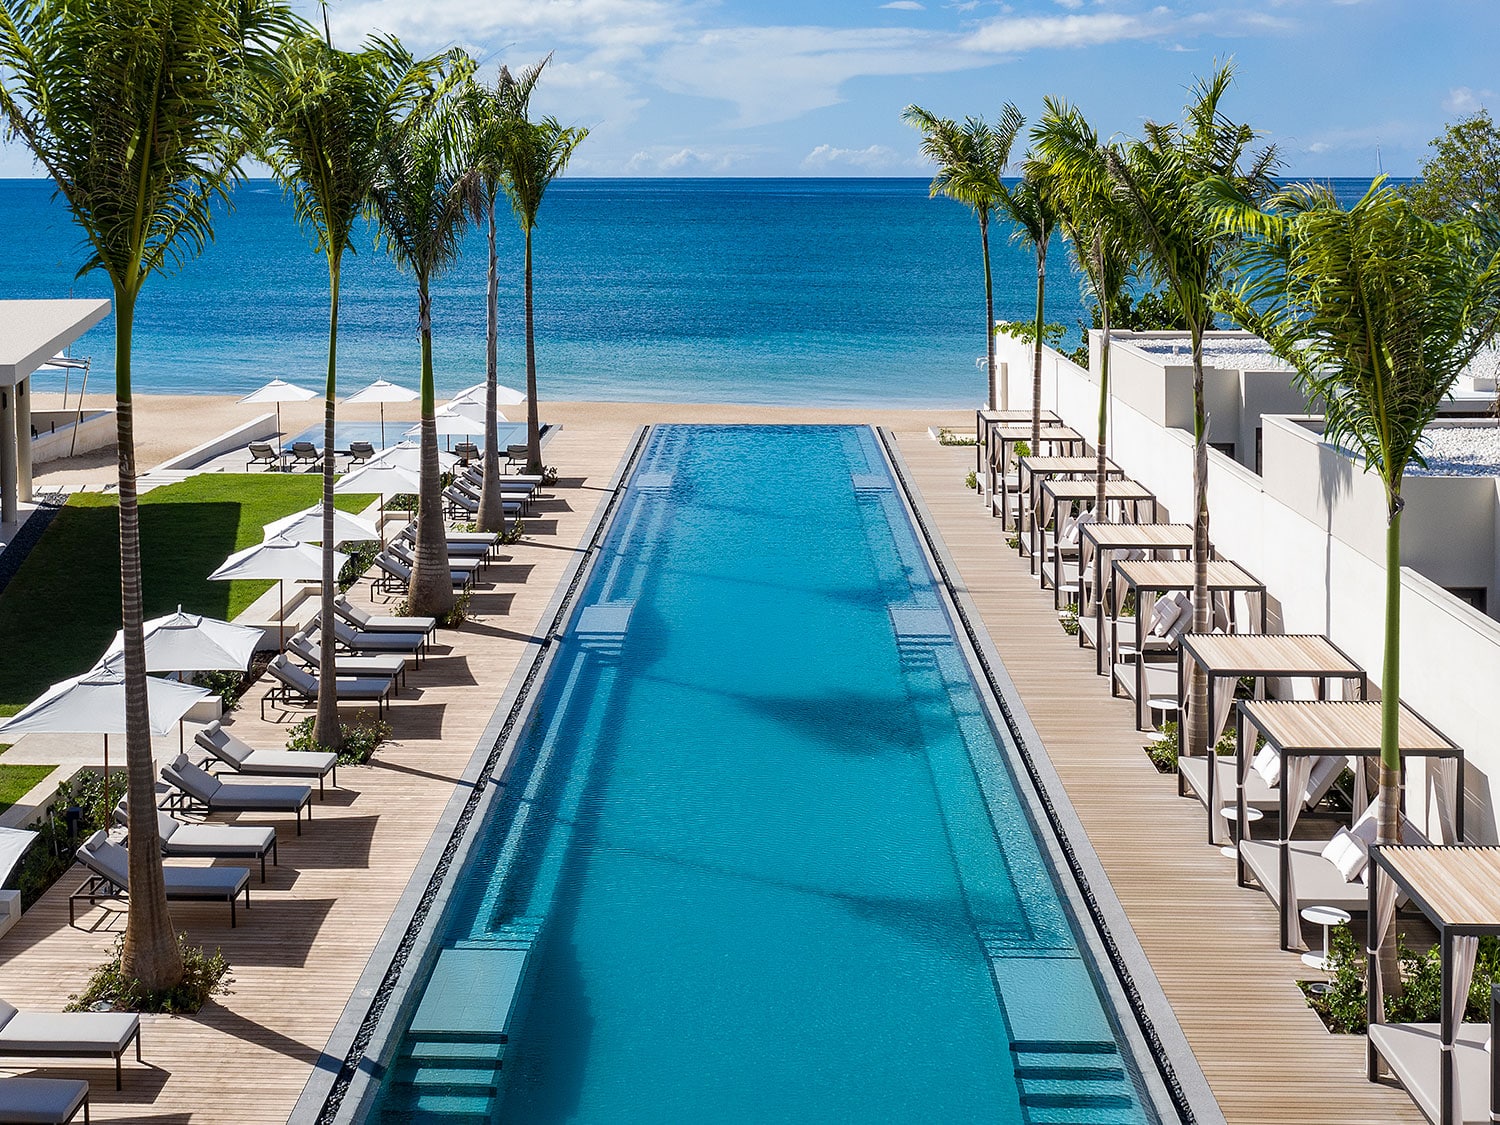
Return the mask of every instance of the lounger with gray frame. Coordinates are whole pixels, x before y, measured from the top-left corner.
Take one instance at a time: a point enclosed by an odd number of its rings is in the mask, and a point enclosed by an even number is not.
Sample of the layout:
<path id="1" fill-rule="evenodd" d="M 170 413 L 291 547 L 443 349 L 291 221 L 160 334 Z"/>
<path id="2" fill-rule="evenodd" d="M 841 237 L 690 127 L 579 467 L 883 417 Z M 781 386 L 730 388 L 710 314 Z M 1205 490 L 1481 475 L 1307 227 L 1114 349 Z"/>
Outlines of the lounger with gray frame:
<path id="1" fill-rule="evenodd" d="M 322 451 L 309 441 L 296 441 L 290 447 L 288 451 L 293 468 L 297 465 L 306 465 L 310 467 L 315 467 L 321 464 L 323 457 Z"/>
<path id="2" fill-rule="evenodd" d="M 241 775 L 304 778 L 317 778 L 320 795 L 324 792 L 324 779 L 331 777 L 333 784 L 337 785 L 336 767 L 338 762 L 338 754 L 326 752 L 262 749 L 252 747 L 230 733 L 216 720 L 197 733 L 195 740 L 199 746 L 228 768 Z"/>
<path id="3" fill-rule="evenodd" d="M 133 1013 L 97 1012 L 61 1013 L 22 1011 L 0 998 L 0 1054 L 9 1057 L 44 1058 L 79 1058 L 112 1057 L 116 1065 L 116 1089 L 122 1087 L 121 1058 L 131 1042 L 135 1043 L 138 1062 L 142 1061 L 139 1016 Z"/>
<path id="4" fill-rule="evenodd" d="M 387 553 L 376 556 L 374 563 L 381 573 L 373 578 L 376 588 L 386 592 L 405 592 L 409 587 L 412 576 L 412 568 L 405 563 Z M 472 584 L 472 574 L 454 572 L 450 571 L 450 579 L 455 596 L 468 592 Z"/>
<path id="5" fill-rule="evenodd" d="M 167 901 L 211 901 L 228 902 L 231 912 L 231 927 L 237 925 L 236 900 L 240 892 L 244 894 L 246 908 L 250 905 L 249 890 L 250 870 L 240 867 L 182 867 L 163 864 Z M 106 832 L 100 829 L 81 845 L 76 853 L 77 859 L 92 874 L 69 898 L 70 925 L 75 924 L 75 908 L 78 901 L 87 901 L 91 904 L 105 898 L 128 898 L 128 856 L 125 848 L 108 840 Z"/>
<path id="6" fill-rule="evenodd" d="M 277 655 L 267 667 L 267 673 L 275 682 L 261 699 L 261 717 L 265 720 L 267 704 L 285 705 L 296 702 L 311 706 L 315 705 L 323 685 L 323 679 L 294 665 L 283 655 Z M 388 700 L 395 687 L 394 677 L 352 677 L 336 676 L 333 689 L 338 703 L 374 703 L 383 718 Z"/>
<path id="7" fill-rule="evenodd" d="M 492 533 L 449 533 L 447 537 L 447 549 L 451 558 L 463 558 L 479 560 L 483 564 L 487 564 L 498 542 L 498 537 Z M 409 524 L 395 536 L 393 541 L 402 543 L 409 548 L 415 544 L 415 534 L 413 526 Z"/>
<path id="8" fill-rule="evenodd" d="M 428 616 L 396 616 L 372 614 L 365 609 L 350 602 L 342 594 L 334 598 L 335 613 L 359 630 L 370 632 L 415 634 L 430 637 L 436 633 L 437 618 Z"/>
<path id="9" fill-rule="evenodd" d="M 333 623 L 335 639 L 341 647 L 353 653 L 367 654 L 374 653 L 397 653 L 418 657 L 425 644 L 425 639 L 416 637 L 411 634 L 393 633 L 355 629 L 346 621 L 336 618 Z M 315 619 L 314 628 L 321 628 L 321 619 Z"/>
<path id="10" fill-rule="evenodd" d="M 347 452 L 351 467 L 356 464 L 363 464 L 371 460 L 375 455 L 375 450 L 372 443 L 367 441 L 351 441 Z"/>
<path id="11" fill-rule="evenodd" d="M 248 445 L 249 458 L 247 462 L 247 469 L 260 464 L 272 469 L 279 469 L 282 462 L 282 456 L 270 443 L 252 442 Z"/>
<path id="12" fill-rule="evenodd" d="M 406 655 L 385 653 L 372 655 L 336 654 L 335 664 L 337 676 L 395 677 L 398 687 L 404 685 L 407 664 Z M 303 660 L 313 674 L 321 674 L 321 645 L 307 633 L 299 632 L 288 639 L 287 651 Z"/>
<path id="13" fill-rule="evenodd" d="M 173 762 L 162 767 L 161 775 L 176 791 L 168 797 L 168 808 L 196 808 L 209 813 L 270 812 L 294 813 L 297 833 L 301 833 L 302 815 L 305 809 L 309 822 L 311 818 L 311 786 L 302 784 L 245 782 L 237 780 L 225 781 L 192 764 L 185 753 L 180 753 Z"/>
<path id="14" fill-rule="evenodd" d="M 475 558 L 450 557 L 448 565 L 456 581 L 461 576 L 466 576 L 472 582 L 478 571 L 485 565 L 483 559 Z M 398 538 L 390 541 L 387 545 L 387 552 L 398 559 L 409 567 L 414 567 L 416 558 L 412 545 Z"/>
<path id="15" fill-rule="evenodd" d="M 64 1125 L 75 1120 L 81 1108 L 85 1125 L 90 1121 L 88 1103 L 89 1085 L 83 1080 L 25 1077 L 0 1078 L 0 1123 L 14 1123 L 28 1125 Z"/>
<path id="16" fill-rule="evenodd" d="M 450 489 L 466 498 L 463 507 L 470 512 L 476 512 L 481 498 L 481 486 L 461 477 L 453 480 Z M 501 497 L 503 510 L 507 517 L 517 518 L 524 515 L 530 498 L 529 492 L 523 495 L 518 492 L 508 492 L 502 488 Z"/>
<path id="17" fill-rule="evenodd" d="M 277 863 L 277 836 L 274 828 L 244 825 L 225 825 L 179 821 L 163 810 L 157 809 L 158 832 L 163 855 L 170 858 L 227 858 L 259 861 L 261 882 L 266 883 L 266 856 L 270 854 L 273 864 Z M 114 811 L 114 819 L 121 827 L 128 827 L 128 804 L 123 798 Z"/>

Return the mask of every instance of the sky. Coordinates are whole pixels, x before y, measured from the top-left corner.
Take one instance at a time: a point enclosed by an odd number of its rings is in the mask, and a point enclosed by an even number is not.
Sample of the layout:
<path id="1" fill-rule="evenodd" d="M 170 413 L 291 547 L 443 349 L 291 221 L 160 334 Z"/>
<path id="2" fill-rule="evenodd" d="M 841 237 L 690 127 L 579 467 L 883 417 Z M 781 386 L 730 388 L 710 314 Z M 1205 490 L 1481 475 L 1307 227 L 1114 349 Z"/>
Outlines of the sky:
<path id="1" fill-rule="evenodd" d="M 1451 121 L 1496 102 L 1493 46 L 1500 41 L 1500 4 L 1493 0 L 928 0 L 330 0 L 329 17 L 337 43 L 350 48 L 372 31 L 393 33 L 424 54 L 460 44 L 492 75 L 501 62 L 518 66 L 553 53 L 533 107 L 591 130 L 570 171 L 579 176 L 919 176 L 931 171 L 919 157 L 917 133 L 901 121 L 902 108 L 914 102 L 942 116 L 993 118 L 1007 100 L 1035 119 L 1047 94 L 1075 103 L 1103 135 L 1134 135 L 1143 120 L 1174 120 L 1195 79 L 1232 57 L 1239 80 L 1226 108 L 1279 144 L 1286 174 L 1297 176 L 1371 176 L 1379 166 L 1396 177 L 1416 174 L 1429 142 Z M 11 143 L 0 154 L 0 175 L 35 175 L 24 152 Z M 318 19 L 316 3 L 296 0 L 304 15 Z"/>

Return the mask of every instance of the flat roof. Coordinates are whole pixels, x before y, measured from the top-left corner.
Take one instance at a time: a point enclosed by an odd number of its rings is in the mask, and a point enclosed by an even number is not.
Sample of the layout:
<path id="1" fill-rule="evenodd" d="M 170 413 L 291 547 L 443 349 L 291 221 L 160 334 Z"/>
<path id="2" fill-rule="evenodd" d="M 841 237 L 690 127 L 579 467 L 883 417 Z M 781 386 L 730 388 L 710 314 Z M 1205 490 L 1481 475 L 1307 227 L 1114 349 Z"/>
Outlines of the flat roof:
<path id="1" fill-rule="evenodd" d="M 1223 370 L 1256 371 L 1293 371 L 1292 367 L 1274 353 L 1266 341 L 1247 332 L 1217 333 L 1205 333 L 1202 346 L 1205 366 Z M 1186 331 L 1134 335 L 1123 333 L 1114 337 L 1114 342 L 1128 346 L 1164 366 L 1184 366 L 1192 363 L 1190 336 Z"/>
<path id="2" fill-rule="evenodd" d="M 13 385 L 64 349 L 90 328 L 102 321 L 111 311 L 109 299 L 22 299 L 18 300 L 0 300 L 0 385 Z"/>

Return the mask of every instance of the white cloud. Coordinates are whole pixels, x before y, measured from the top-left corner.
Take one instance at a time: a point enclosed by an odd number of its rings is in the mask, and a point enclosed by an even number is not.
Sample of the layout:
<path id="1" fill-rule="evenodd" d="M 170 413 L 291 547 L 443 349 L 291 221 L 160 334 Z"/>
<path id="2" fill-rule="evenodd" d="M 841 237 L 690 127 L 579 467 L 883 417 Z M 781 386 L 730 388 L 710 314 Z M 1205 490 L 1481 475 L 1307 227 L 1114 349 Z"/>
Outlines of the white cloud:
<path id="1" fill-rule="evenodd" d="M 1063 48 L 1093 46 L 1129 40 L 1151 38 L 1167 33 L 1171 24 L 1164 9 L 1156 9 L 1145 18 L 1121 13 L 1104 13 L 1057 16 L 1003 17 L 981 23 L 964 44 L 968 49 L 988 53 L 1014 54 L 1041 48 Z"/>
<path id="2" fill-rule="evenodd" d="M 1452 89 L 1443 103 L 1443 108 L 1446 112 L 1463 115 L 1474 114 L 1484 107 L 1486 101 L 1494 97 L 1493 92 L 1488 90 L 1475 90 L 1465 86 Z"/>
<path id="3" fill-rule="evenodd" d="M 851 149 L 822 144 L 812 150 L 802 161 L 802 166 L 809 169 L 824 170 L 843 165 L 859 168 L 868 171 L 888 169 L 905 162 L 895 150 L 875 143 L 863 149 Z"/>
<path id="4" fill-rule="evenodd" d="M 1054 0 L 1055 4 L 1066 9 L 1075 11 L 1083 7 L 1083 0 Z"/>
<path id="5" fill-rule="evenodd" d="M 687 175 L 707 173 L 722 174 L 750 160 L 754 154 L 748 150 L 734 149 L 698 149 L 690 147 L 673 148 L 669 146 L 658 146 L 635 152 L 625 164 L 627 174 L 650 174 Z"/>
<path id="6" fill-rule="evenodd" d="M 891 2 L 880 5 L 880 9 L 887 10 L 914 11 L 925 11 L 925 5 L 914 0 L 891 0 Z"/>

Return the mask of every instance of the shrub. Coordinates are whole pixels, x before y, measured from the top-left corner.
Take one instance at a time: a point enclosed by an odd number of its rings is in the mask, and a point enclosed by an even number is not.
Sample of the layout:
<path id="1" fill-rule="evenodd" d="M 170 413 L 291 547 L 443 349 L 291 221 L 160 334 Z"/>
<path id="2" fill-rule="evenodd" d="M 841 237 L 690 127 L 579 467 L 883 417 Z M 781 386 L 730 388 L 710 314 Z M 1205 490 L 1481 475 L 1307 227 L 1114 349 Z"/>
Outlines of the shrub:
<path id="1" fill-rule="evenodd" d="M 59 785 L 50 811 L 27 827 L 39 834 L 11 875 L 7 885 L 21 891 L 23 910 L 28 909 L 60 878 L 73 866 L 77 843 L 98 829 L 109 826 L 113 807 L 125 793 L 126 781 L 123 774 L 112 774 L 106 794 L 102 772 L 81 771 L 74 778 Z M 64 811 L 71 805 L 80 808 L 80 820 L 77 840 L 70 838 Z"/>
<path id="2" fill-rule="evenodd" d="M 1030 451 L 1029 443 L 1023 441 L 1019 441 L 1012 444 L 1012 453 L 1015 458 L 1030 457 Z"/>
<path id="3" fill-rule="evenodd" d="M 542 484 L 546 486 L 551 486 L 557 484 L 559 477 L 559 470 L 554 466 L 548 466 L 543 468 L 542 477 Z"/>
<path id="4" fill-rule="evenodd" d="M 1367 1028 L 1366 957 L 1348 925 L 1333 926 L 1330 936 L 1330 977 L 1326 991 L 1313 992 L 1305 981 L 1301 983 L 1308 1003 L 1334 1033 L 1362 1034 Z M 1397 935 L 1397 951 L 1403 983 L 1401 995 L 1387 998 L 1387 1018 L 1394 1023 L 1436 1023 L 1440 1016 L 1441 994 L 1441 965 L 1439 948 L 1435 946 L 1420 955 L 1409 948 L 1403 935 Z M 1474 1022 L 1487 1022 L 1489 1016 L 1490 988 L 1500 971 L 1500 939 L 1484 936 L 1480 941 L 1464 1019 Z"/>
<path id="5" fill-rule="evenodd" d="M 227 713 L 235 708 L 248 682 L 247 674 L 237 671 L 214 671 L 196 671 L 192 678 L 193 684 L 206 689 L 220 697 L 223 711 Z"/>
<path id="6" fill-rule="evenodd" d="M 970 491 L 978 491 L 978 480 L 976 471 L 970 471 L 967 475 L 965 482 L 966 488 Z"/>
<path id="7" fill-rule="evenodd" d="M 368 761 L 380 744 L 390 738 L 392 731 L 390 724 L 379 718 L 372 719 L 367 713 L 362 713 L 351 722 L 339 722 L 343 746 L 339 751 L 339 763 L 344 764 L 361 764 Z M 329 748 L 315 741 L 313 735 L 316 716 L 309 716 L 291 727 L 286 747 L 291 750 L 321 752 L 328 752 Z"/>
<path id="8" fill-rule="evenodd" d="M 941 445 L 948 446 L 972 446 L 976 445 L 976 440 L 972 435 L 960 434 L 947 427 L 940 427 L 938 434 L 938 440 Z"/>
<path id="9" fill-rule="evenodd" d="M 344 545 L 349 548 L 347 560 L 337 576 L 337 585 L 339 592 L 346 592 L 357 583 L 367 570 L 374 564 L 374 560 L 380 551 L 380 544 L 375 541 L 364 541 Z"/>
<path id="10" fill-rule="evenodd" d="M 1065 609 L 1059 612 L 1058 617 L 1064 632 L 1069 636 L 1075 636 L 1079 633 L 1078 612 L 1078 605 L 1074 602 L 1070 602 Z"/>
<path id="11" fill-rule="evenodd" d="M 1179 754 L 1179 727 L 1175 721 L 1165 721 L 1159 731 L 1159 736 L 1143 748 L 1157 770 L 1162 773 L 1177 773 L 1177 762 Z"/>
<path id="12" fill-rule="evenodd" d="M 178 941 L 184 967 L 184 977 L 176 987 L 156 992 L 146 990 L 138 979 L 124 976 L 121 965 L 123 937 L 118 940 L 111 959 L 96 969 L 81 994 L 71 995 L 66 1011 L 96 1010 L 105 1004 L 111 1010 L 155 1013 L 186 1014 L 196 1013 L 212 995 L 229 993 L 230 967 L 218 948 L 210 955 L 205 949 L 187 944 L 186 934 L 179 934 Z"/>

